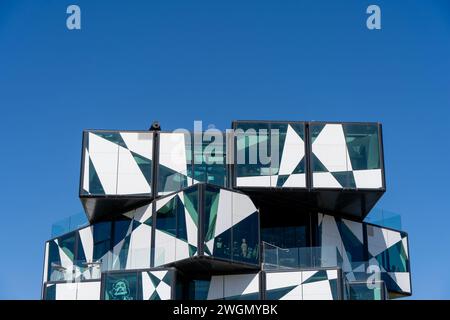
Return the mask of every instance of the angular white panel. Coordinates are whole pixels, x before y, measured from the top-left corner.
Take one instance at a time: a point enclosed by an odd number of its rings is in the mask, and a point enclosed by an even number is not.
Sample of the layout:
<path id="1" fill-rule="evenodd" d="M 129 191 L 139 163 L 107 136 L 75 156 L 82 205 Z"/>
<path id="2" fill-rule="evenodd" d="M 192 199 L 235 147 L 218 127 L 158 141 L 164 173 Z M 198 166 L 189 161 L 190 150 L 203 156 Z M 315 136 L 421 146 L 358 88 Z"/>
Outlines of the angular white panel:
<path id="1" fill-rule="evenodd" d="M 291 174 L 284 183 L 283 186 L 284 187 L 303 188 L 307 187 L 306 186 L 306 175 L 303 173 L 299 173 L 301 174 Z"/>
<path id="2" fill-rule="evenodd" d="M 325 280 L 324 281 L 320 281 L 309 283 L 304 284 L 302 285 L 303 295 L 303 300 L 333 300 L 332 292 L 330 286 L 329 281 Z"/>
<path id="3" fill-rule="evenodd" d="M 159 282 L 161 283 L 157 286 L 156 290 L 161 300 L 170 300 L 171 298 L 171 287 L 167 284 L 163 282 Z"/>
<path id="4" fill-rule="evenodd" d="M 235 225 L 249 216 L 254 213 L 257 209 L 250 198 L 247 195 L 233 192 L 232 195 L 232 203 L 233 207 L 232 224 Z"/>
<path id="5" fill-rule="evenodd" d="M 251 293 L 259 292 L 259 278 L 258 274 L 240 274 L 236 275 L 228 275 L 224 276 L 224 293 L 225 297 L 229 297 Z"/>
<path id="6" fill-rule="evenodd" d="M 300 285 L 302 281 L 302 272 L 267 272 L 266 275 L 266 290 L 278 289 L 281 288 L 288 287 L 296 285 Z"/>
<path id="7" fill-rule="evenodd" d="M 85 191 L 89 193 L 89 168 L 90 170 L 89 161 L 90 157 L 89 156 L 89 152 L 87 148 L 84 148 L 84 159 L 83 178 L 83 188 Z"/>
<path id="8" fill-rule="evenodd" d="M 155 287 L 152 282 L 148 273 L 149 272 L 142 272 L 142 292 L 143 300 L 149 300 L 151 296 L 155 290 Z"/>
<path id="9" fill-rule="evenodd" d="M 170 235 L 160 231 L 156 229 L 155 234 L 155 266 L 159 266 L 168 263 L 172 262 L 176 260 L 176 238 Z"/>
<path id="10" fill-rule="evenodd" d="M 330 172 L 314 172 L 313 175 L 313 187 L 318 188 L 343 188 Z"/>
<path id="11" fill-rule="evenodd" d="M 176 239 L 176 247 L 175 251 L 176 255 L 176 260 L 181 260 L 189 258 L 189 247 L 188 243 L 178 239 Z"/>
<path id="12" fill-rule="evenodd" d="M 236 179 L 236 186 L 241 187 L 270 187 L 271 185 L 271 176 L 267 175 L 269 176 L 258 176 L 238 177 Z"/>
<path id="13" fill-rule="evenodd" d="M 312 145 L 312 151 L 314 154 L 330 172 L 352 171 L 351 161 L 348 152 L 343 128 L 341 124 L 326 124 L 315 140 Z"/>
<path id="14" fill-rule="evenodd" d="M 47 241 L 45 245 L 44 262 L 44 266 L 43 279 L 42 281 L 43 283 L 47 281 L 48 273 L 48 262 L 49 248 L 49 244 Z"/>
<path id="15" fill-rule="evenodd" d="M 129 214 L 129 217 L 141 223 L 143 223 L 152 217 L 152 209 L 153 203 L 150 204 L 142 207 L 140 207 L 135 210 L 128 212 L 130 213 L 123 214 L 125 215 Z"/>
<path id="16" fill-rule="evenodd" d="M 301 138 L 289 124 L 288 127 L 285 142 L 282 155 L 280 164 L 279 175 L 286 175 L 291 174 L 303 158 L 305 154 L 304 150 L 304 143 Z"/>
<path id="17" fill-rule="evenodd" d="M 92 262 L 93 258 L 93 249 L 94 245 L 93 238 L 93 232 L 92 227 L 85 227 L 87 228 L 80 229 L 79 232 L 80 239 L 82 244 L 85 256 L 87 261 Z"/>
<path id="18" fill-rule="evenodd" d="M 337 270 L 327 270 L 327 276 L 329 280 L 336 279 L 337 279 L 338 275 Z"/>
<path id="19" fill-rule="evenodd" d="M 209 286 L 208 294 L 207 296 L 207 300 L 211 300 L 222 299 L 224 296 L 224 281 L 223 276 L 212 276 L 211 279 Z"/>
<path id="20" fill-rule="evenodd" d="M 100 137 L 93 133 L 89 133 L 89 155 L 106 195 L 107 194 L 116 194 L 116 190 L 118 155 L 119 146 L 105 139 Z"/>
<path id="21" fill-rule="evenodd" d="M 302 292 L 302 286 L 300 285 L 298 285 L 286 294 L 279 299 L 282 300 L 302 300 L 303 293 Z"/>
<path id="22" fill-rule="evenodd" d="M 407 293 L 411 293 L 410 280 L 410 273 L 406 272 L 388 272 L 389 276 L 395 281 L 402 291 Z"/>
<path id="23" fill-rule="evenodd" d="M 150 267 L 151 243 L 151 237 L 152 227 L 145 224 L 142 224 L 134 230 L 131 235 L 129 247 L 129 253 L 127 257 L 127 269 L 142 269 Z"/>
<path id="24" fill-rule="evenodd" d="M 193 220 L 187 209 L 185 207 L 185 217 L 187 233 L 188 243 L 197 247 L 198 246 L 198 242 L 197 238 L 198 232 L 197 226 Z"/>
<path id="25" fill-rule="evenodd" d="M 181 173 L 186 174 L 187 170 L 186 164 L 187 160 L 186 155 L 185 134 L 181 133 L 160 133 L 160 140 L 159 163 L 177 172 Z"/>
<path id="26" fill-rule="evenodd" d="M 122 147 L 119 147 L 118 173 L 117 186 L 117 194 L 121 195 L 134 194 L 150 193 L 151 191 L 150 185 L 137 164 L 131 153 L 126 149 Z"/>
<path id="27" fill-rule="evenodd" d="M 56 285 L 56 289 L 55 300 L 76 300 L 77 298 L 77 283 L 59 283 L 57 284 Z"/>
<path id="28" fill-rule="evenodd" d="M 215 231 L 214 235 L 217 236 L 232 227 L 232 209 L 233 208 L 232 203 L 233 198 L 232 197 L 233 193 L 229 191 L 221 189 L 219 197 L 218 209 L 216 221 Z"/>
<path id="29" fill-rule="evenodd" d="M 142 156 L 150 160 L 152 159 L 153 139 L 153 133 L 149 132 L 121 132 L 120 134 L 126 145 L 129 150 Z"/>
<path id="30" fill-rule="evenodd" d="M 353 171 L 355 182 L 357 188 L 362 188 L 375 189 L 382 188 L 382 174 L 381 169 L 375 169 L 371 170 L 357 170 Z"/>
<path id="31" fill-rule="evenodd" d="M 81 282 L 77 283 L 77 300 L 100 300 L 101 288 L 101 283 L 100 281 L 97 281 L 93 282 Z"/>

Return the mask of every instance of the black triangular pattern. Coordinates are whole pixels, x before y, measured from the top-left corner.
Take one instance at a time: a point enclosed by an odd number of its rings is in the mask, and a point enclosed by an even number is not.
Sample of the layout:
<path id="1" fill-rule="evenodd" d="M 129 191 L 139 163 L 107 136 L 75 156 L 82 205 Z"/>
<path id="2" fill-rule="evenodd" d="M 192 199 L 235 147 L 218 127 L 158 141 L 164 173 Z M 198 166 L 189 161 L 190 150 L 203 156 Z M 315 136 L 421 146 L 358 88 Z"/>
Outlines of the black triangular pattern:
<path id="1" fill-rule="evenodd" d="M 156 287 L 160 284 L 161 280 L 154 275 L 153 276 L 152 272 L 148 272 L 148 274 L 156 290 Z"/>
<path id="2" fill-rule="evenodd" d="M 296 174 L 303 173 L 307 172 L 305 170 L 305 157 L 303 157 L 302 160 L 301 160 L 293 171 L 292 174 Z"/>
<path id="3" fill-rule="evenodd" d="M 304 141 L 304 125 L 302 124 L 290 124 L 290 125 L 297 135 Z"/>
<path id="4" fill-rule="evenodd" d="M 339 183 L 342 187 L 347 188 L 352 188 L 352 189 L 356 188 L 356 186 L 354 176 L 352 171 L 343 171 L 339 172 L 330 172 Z"/>
<path id="5" fill-rule="evenodd" d="M 319 271 L 305 281 L 301 283 L 303 284 L 312 283 L 320 281 L 328 280 L 328 276 L 326 270 L 319 270 Z"/>
<path id="6" fill-rule="evenodd" d="M 160 296 L 159 295 L 156 290 L 155 288 L 155 290 L 151 296 L 150 296 L 149 300 L 161 300 Z"/>
<path id="7" fill-rule="evenodd" d="M 128 227 L 124 228 L 115 228 L 115 230 L 114 241 L 113 246 L 115 246 L 128 237 L 130 237 L 129 233 L 128 235 L 129 229 L 129 224 Z M 124 221 L 128 220 L 129 223 L 132 223 L 132 220 L 125 216 L 122 216 L 123 220 L 117 220 L 120 221 Z"/>
<path id="8" fill-rule="evenodd" d="M 312 160 L 313 172 L 329 172 L 329 171 L 326 167 L 317 157 L 313 152 L 312 156 Z"/>
<path id="9" fill-rule="evenodd" d="M 95 134 L 100 137 L 104 138 L 104 139 L 109 141 L 113 143 L 128 149 L 128 148 L 121 135 L 117 132 L 92 132 Z"/>
<path id="10" fill-rule="evenodd" d="M 153 222 L 153 218 L 151 215 L 148 219 L 143 222 L 143 224 L 150 226 L 152 226 Z"/>
<path id="11" fill-rule="evenodd" d="M 329 280 L 329 282 L 331 290 L 333 300 L 337 300 L 339 299 L 338 288 L 337 279 L 331 279 L 333 280 Z"/>
<path id="12" fill-rule="evenodd" d="M 197 247 L 193 245 L 189 244 L 188 243 L 189 249 L 189 256 L 193 256 L 196 252 L 197 251 Z"/>
<path id="13" fill-rule="evenodd" d="M 403 291 L 400 287 L 394 280 L 387 272 L 381 272 L 380 274 L 382 282 L 383 280 L 385 284 L 389 291 L 399 292 L 403 292 Z"/>
<path id="14" fill-rule="evenodd" d="M 296 285 L 292 286 L 275 289 L 267 290 L 266 293 L 266 298 L 269 300 L 279 300 L 284 296 L 297 287 Z"/>
<path id="15" fill-rule="evenodd" d="M 163 282 L 168 285 L 171 286 L 172 282 L 172 276 L 171 272 L 168 271 L 164 276 L 162 280 L 162 282 Z"/>
<path id="16" fill-rule="evenodd" d="M 325 125 L 326 124 L 315 124 L 310 126 L 311 144 L 313 144 L 318 136 L 319 136 L 322 130 L 324 129 Z"/>
<path id="17" fill-rule="evenodd" d="M 291 175 L 279 175 L 277 181 L 277 187 L 282 187 L 283 185 L 289 177 Z"/>
<path id="18" fill-rule="evenodd" d="M 180 172 L 171 169 L 161 164 L 158 165 L 159 174 L 158 183 L 159 187 L 158 191 L 175 191 L 180 190 L 183 188 L 187 187 L 188 177 L 188 176 Z M 178 190 L 164 190 L 164 186 L 165 180 L 168 177 L 174 177 L 176 176 L 181 179 L 182 179 L 179 184 L 179 188 L 176 189 Z"/>
<path id="19" fill-rule="evenodd" d="M 77 257 L 74 259 L 82 261 L 86 261 L 87 257 L 86 257 L 84 248 L 81 240 L 81 236 L 79 232 L 78 231 L 77 244 Z"/>
<path id="20" fill-rule="evenodd" d="M 212 254 L 207 246 L 205 244 L 204 248 L 204 252 L 209 255 L 211 256 Z"/>
<path id="21" fill-rule="evenodd" d="M 151 186 L 152 161 L 132 151 L 130 151 L 131 154 L 146 180 L 149 186 Z M 139 163 L 138 160 L 140 160 L 144 162 L 149 162 L 145 164 Z"/>
<path id="22" fill-rule="evenodd" d="M 363 245 L 360 241 L 347 225 L 341 220 L 337 222 L 338 229 L 340 234 L 341 240 L 344 246 L 344 248 L 347 252 L 350 251 L 351 255 L 351 262 L 357 262 L 364 261 L 364 255 L 363 251 L 364 251 Z M 355 246 L 358 246 L 358 248 L 354 249 Z"/>
<path id="23" fill-rule="evenodd" d="M 176 204 L 177 222 L 177 238 L 184 241 L 188 242 L 187 236 L 187 232 L 186 219 L 185 214 L 186 216 L 184 205 L 179 196 L 180 195 L 176 195 L 175 197 L 177 202 Z"/>
<path id="24" fill-rule="evenodd" d="M 99 195 L 105 194 L 105 192 L 97 173 L 95 167 L 92 162 L 90 158 L 89 159 L 89 194 L 97 194 L 95 195 L 101 194 Z"/>
<path id="25" fill-rule="evenodd" d="M 141 223 L 139 221 L 135 220 L 133 220 L 132 223 L 133 224 L 132 227 L 132 231 L 136 230 L 140 225 L 141 227 Z"/>

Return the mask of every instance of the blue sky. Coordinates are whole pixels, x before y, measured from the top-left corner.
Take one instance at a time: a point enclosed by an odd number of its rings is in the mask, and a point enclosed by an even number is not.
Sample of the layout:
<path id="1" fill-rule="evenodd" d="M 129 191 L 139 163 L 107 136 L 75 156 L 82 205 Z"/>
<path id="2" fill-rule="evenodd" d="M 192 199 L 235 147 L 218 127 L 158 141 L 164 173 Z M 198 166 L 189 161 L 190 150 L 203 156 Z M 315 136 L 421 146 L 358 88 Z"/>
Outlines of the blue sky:
<path id="1" fill-rule="evenodd" d="M 57 0 L 0 0 L 0 96 L 2 151 L 1 155 L 0 299 L 38 299 L 40 294 L 44 243 L 49 237 L 52 222 L 82 210 L 77 194 L 79 180 L 81 131 L 88 128 L 117 129 L 145 129 L 157 118 L 165 131 L 182 127 L 192 129 L 194 119 L 225 130 L 233 119 L 270 119 L 360 121 L 379 121 L 383 123 L 387 190 L 378 206 L 402 214 L 404 228 L 409 234 L 414 299 L 450 298 L 450 277 L 447 267 L 450 263 L 449 167 L 450 73 L 450 2 L 446 0 L 371 1 L 353 0 L 314 0 L 302 1 L 248 0 L 143 1 Z M 70 31 L 65 27 L 66 9 L 69 4 L 78 4 L 82 11 L 82 31 Z M 382 11 L 382 31 L 369 31 L 365 25 L 368 4 L 378 4 Z"/>

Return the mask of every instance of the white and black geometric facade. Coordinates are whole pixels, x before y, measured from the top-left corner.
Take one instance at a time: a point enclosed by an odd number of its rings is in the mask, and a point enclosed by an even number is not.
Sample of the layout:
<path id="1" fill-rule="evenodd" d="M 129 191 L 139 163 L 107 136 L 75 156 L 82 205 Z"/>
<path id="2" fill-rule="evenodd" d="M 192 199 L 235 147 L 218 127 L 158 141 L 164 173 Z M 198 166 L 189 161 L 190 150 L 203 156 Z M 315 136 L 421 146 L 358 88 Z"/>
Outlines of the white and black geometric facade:
<path id="1" fill-rule="evenodd" d="M 365 217 L 385 191 L 385 185 L 381 125 L 377 123 L 333 123 L 290 121 L 233 121 L 231 134 L 214 133 L 214 140 L 223 143 L 223 149 L 210 147 L 211 139 L 202 139 L 203 133 L 147 131 L 88 130 L 83 133 L 83 141 L 79 195 L 90 224 L 58 236 L 46 242 L 42 286 L 42 299 L 59 300 L 166 300 L 170 299 L 213 300 L 219 299 L 272 300 L 300 300 L 385 299 L 412 295 L 408 237 L 406 232 L 364 222 Z"/>

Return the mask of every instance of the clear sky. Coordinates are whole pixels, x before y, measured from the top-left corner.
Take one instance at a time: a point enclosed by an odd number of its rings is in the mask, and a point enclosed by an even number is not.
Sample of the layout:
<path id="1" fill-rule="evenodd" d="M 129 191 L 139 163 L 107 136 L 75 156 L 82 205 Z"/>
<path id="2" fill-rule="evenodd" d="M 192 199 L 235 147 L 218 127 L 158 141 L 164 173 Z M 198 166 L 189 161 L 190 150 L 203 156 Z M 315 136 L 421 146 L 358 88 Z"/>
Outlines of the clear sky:
<path id="1" fill-rule="evenodd" d="M 450 189 L 450 0 L 365 1 L 361 0 L 219 0 L 102 1 L 96 0 L 0 0 L 0 83 L 1 137 L 0 178 L 0 298 L 36 299 L 40 296 L 44 245 L 54 221 L 81 211 L 78 192 L 82 130 L 87 128 L 110 129 L 146 129 L 157 118 L 165 131 L 182 127 L 192 129 L 194 119 L 225 130 L 233 119 L 377 121 L 383 122 L 387 189 L 378 206 L 402 214 L 403 227 L 409 234 L 412 275 L 413 298 L 450 298 L 450 231 Z M 69 4 L 79 4 L 82 12 L 82 30 L 70 31 L 66 28 L 66 9 Z M 369 31 L 366 27 L 366 7 L 371 4 L 380 5 L 382 13 L 382 30 Z"/>

